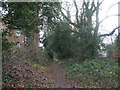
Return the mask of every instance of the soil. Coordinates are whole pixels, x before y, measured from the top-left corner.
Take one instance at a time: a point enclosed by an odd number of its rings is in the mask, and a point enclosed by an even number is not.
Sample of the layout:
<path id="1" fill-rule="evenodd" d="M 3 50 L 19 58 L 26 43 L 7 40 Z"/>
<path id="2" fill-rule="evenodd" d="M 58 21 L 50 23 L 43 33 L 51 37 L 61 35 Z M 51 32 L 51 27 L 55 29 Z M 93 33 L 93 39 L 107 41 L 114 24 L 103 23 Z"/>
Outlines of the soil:
<path id="1" fill-rule="evenodd" d="M 81 88 L 81 86 L 77 83 L 73 81 L 68 79 L 65 75 L 66 70 L 59 65 L 58 63 L 54 62 L 52 62 L 49 67 L 50 69 L 49 74 L 50 72 L 51 76 L 54 80 L 54 84 L 55 88 Z"/>
<path id="2" fill-rule="evenodd" d="M 81 88 L 79 84 L 73 81 L 68 79 L 65 75 L 66 70 L 59 65 L 59 64 L 55 62 L 51 62 L 48 67 L 49 68 L 48 72 L 43 72 L 39 69 L 38 68 L 34 68 L 30 66 L 26 63 L 18 60 L 12 60 L 10 61 L 9 61 L 5 63 L 3 63 L 3 71 L 9 73 L 7 74 L 11 77 L 12 81 L 7 82 L 3 82 L 2 84 L 4 89 L 5 88 L 27 88 L 25 87 L 30 88 Z M 5 77 L 4 75 L 3 77 Z"/>

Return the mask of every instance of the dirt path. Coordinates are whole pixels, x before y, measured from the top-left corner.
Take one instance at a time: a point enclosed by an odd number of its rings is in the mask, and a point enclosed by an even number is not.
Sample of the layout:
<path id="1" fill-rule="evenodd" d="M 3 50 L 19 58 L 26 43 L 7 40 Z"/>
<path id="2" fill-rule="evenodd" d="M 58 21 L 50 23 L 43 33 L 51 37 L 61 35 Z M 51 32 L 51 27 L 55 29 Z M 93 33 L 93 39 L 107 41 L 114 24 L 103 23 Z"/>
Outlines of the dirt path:
<path id="1" fill-rule="evenodd" d="M 65 75 L 66 70 L 59 65 L 58 63 L 54 62 L 50 63 L 49 68 L 50 68 L 48 72 L 43 72 L 38 68 L 34 68 L 27 64 L 28 63 L 22 62 L 19 60 L 12 60 L 10 61 L 9 61 L 3 64 L 4 68 L 3 67 L 4 72 L 7 72 L 9 77 L 7 80 L 8 81 L 9 79 L 13 81 L 11 81 L 2 83 L 4 89 L 5 88 L 26 88 L 30 87 L 35 88 L 74 88 L 72 87 L 76 88 L 80 88 L 80 85 L 79 85 L 73 81 L 72 80 L 68 80 Z"/>
<path id="2" fill-rule="evenodd" d="M 52 79 L 53 77 L 54 83 L 55 88 L 80 88 L 80 85 L 71 80 L 68 80 L 65 75 L 66 70 L 59 65 L 58 63 L 54 62 L 53 61 L 50 65 L 50 71 L 49 71 L 51 75 Z"/>

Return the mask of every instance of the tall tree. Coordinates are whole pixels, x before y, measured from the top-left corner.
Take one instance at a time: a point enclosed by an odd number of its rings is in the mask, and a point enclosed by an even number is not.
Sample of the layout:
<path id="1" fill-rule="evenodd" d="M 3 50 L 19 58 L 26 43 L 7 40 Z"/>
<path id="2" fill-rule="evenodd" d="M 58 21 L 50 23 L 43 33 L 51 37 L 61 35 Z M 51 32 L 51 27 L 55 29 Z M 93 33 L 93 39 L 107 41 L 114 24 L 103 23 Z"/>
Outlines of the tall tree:
<path id="1" fill-rule="evenodd" d="M 4 2 L 3 5 L 3 10 L 7 12 L 4 16 L 3 20 L 5 24 L 6 24 L 9 29 L 17 29 L 22 30 L 24 34 L 27 38 L 26 41 L 26 45 L 29 58 L 33 59 L 37 59 L 36 56 L 37 51 L 36 53 L 37 49 L 38 51 L 39 37 L 39 31 L 38 26 L 42 25 L 41 26 L 43 29 L 44 27 L 43 28 L 44 24 L 43 26 L 44 17 L 48 18 L 47 19 L 47 22 L 50 23 L 54 22 L 55 16 L 54 18 L 54 14 L 57 14 L 57 9 L 54 7 L 60 3 L 54 2 L 56 3 L 41 2 L 37 3 L 39 2 L 33 2 L 35 3 L 29 2 L 23 2 L 25 3 L 18 2 L 20 3 L 16 2 Z"/>
<path id="2" fill-rule="evenodd" d="M 34 59 L 35 57 L 34 53 L 36 50 L 34 49 L 37 49 L 38 45 L 39 36 L 38 38 L 39 31 L 37 27 L 39 25 L 38 20 L 38 8 L 39 10 L 38 5 L 40 4 L 36 3 L 29 3 L 23 2 L 25 3 L 18 2 L 20 3 L 12 2 L 7 2 L 3 3 L 3 8 L 6 12 L 7 10 L 7 15 L 6 13 L 3 19 L 4 22 L 10 30 L 16 29 L 24 31 L 23 32 L 23 33 L 27 38 L 27 40 L 26 41 L 28 46 L 26 46 L 31 48 L 27 48 L 27 52 L 29 49 L 29 53 L 28 55 L 33 57 Z M 37 35 L 37 39 L 36 37 Z"/>
<path id="3" fill-rule="evenodd" d="M 79 39 L 79 43 L 78 48 L 79 46 L 78 52 L 80 53 L 79 57 L 80 56 L 82 60 L 87 59 L 91 58 L 89 59 L 91 59 L 96 57 L 98 53 L 99 47 L 100 49 L 99 43 L 100 45 L 100 38 L 98 36 L 98 30 L 99 26 L 98 22 L 99 22 L 98 18 L 99 12 L 99 6 L 102 4 L 99 2 L 97 2 L 97 4 L 93 1 L 92 3 L 88 2 L 86 2 L 83 0 L 82 8 L 82 12 L 81 9 L 79 9 L 77 4 L 75 0 L 73 0 L 74 6 L 76 11 L 75 16 L 75 22 L 72 21 L 64 14 L 62 10 L 61 11 L 62 14 L 65 19 L 72 25 L 77 29 L 72 32 L 76 34 L 78 39 Z M 93 25 L 93 16 L 94 14 L 96 18 L 95 25 Z"/>

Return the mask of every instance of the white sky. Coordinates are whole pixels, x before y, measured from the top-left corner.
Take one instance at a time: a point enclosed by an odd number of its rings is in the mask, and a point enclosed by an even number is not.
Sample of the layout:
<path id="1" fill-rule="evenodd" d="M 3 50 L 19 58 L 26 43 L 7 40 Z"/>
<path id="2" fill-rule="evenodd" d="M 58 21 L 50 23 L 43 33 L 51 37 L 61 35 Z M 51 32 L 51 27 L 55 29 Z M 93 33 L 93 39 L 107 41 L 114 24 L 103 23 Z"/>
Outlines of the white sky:
<path id="1" fill-rule="evenodd" d="M 101 20 L 107 15 L 105 14 L 110 15 L 118 14 L 118 5 L 114 5 L 109 11 L 107 14 L 107 12 L 110 6 L 120 1 L 120 0 L 104 0 L 104 1 L 101 6 L 100 14 L 99 18 L 100 16 L 100 20 Z M 101 24 L 102 28 L 100 31 L 102 33 L 110 33 L 114 28 L 118 26 L 118 17 L 117 16 L 113 16 L 108 18 Z M 113 39 L 114 41 L 115 35 L 114 33 L 114 35 L 110 37 L 105 37 L 107 38 L 103 41 L 106 43 L 111 43 L 111 39 Z M 117 31 L 115 32 L 117 35 Z"/>

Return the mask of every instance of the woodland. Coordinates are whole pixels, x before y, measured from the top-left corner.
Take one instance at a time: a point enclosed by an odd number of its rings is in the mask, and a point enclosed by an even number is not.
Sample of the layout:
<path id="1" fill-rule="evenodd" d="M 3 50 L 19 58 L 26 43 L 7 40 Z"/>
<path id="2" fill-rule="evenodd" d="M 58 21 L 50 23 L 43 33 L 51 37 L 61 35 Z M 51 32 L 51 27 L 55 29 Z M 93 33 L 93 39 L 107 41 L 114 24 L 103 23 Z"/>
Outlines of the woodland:
<path id="1" fill-rule="evenodd" d="M 100 7 L 104 1 L 98 2 L 94 2 L 94 0 L 92 2 L 81 0 L 80 4 L 75 0 L 73 0 L 72 5 L 75 11 L 71 13 L 71 9 L 69 4 L 65 2 L 2 2 L 2 18 L 1 22 L 8 28 L 0 32 L 1 36 L 0 37 L 2 41 L 1 45 L 2 47 L 2 60 L 1 58 L 2 66 L 2 88 L 7 88 L 5 89 L 12 88 L 119 88 L 119 82 L 120 74 L 119 76 L 120 50 L 120 32 L 119 30 L 120 26 L 116 27 L 109 33 L 103 34 L 99 33 L 99 29 L 102 22 L 107 19 L 107 17 L 101 21 L 99 19 L 100 11 L 99 13 Z M 24 35 L 24 39 L 23 44 L 19 48 L 17 42 L 9 41 L 9 37 L 13 36 L 12 30 L 17 30 L 21 31 L 21 35 Z M 109 44 L 103 43 L 103 39 L 109 36 L 111 36 L 116 32 L 114 31 L 118 31 L 117 35 L 113 43 Z M 115 4 L 118 5 L 119 3 Z"/>

